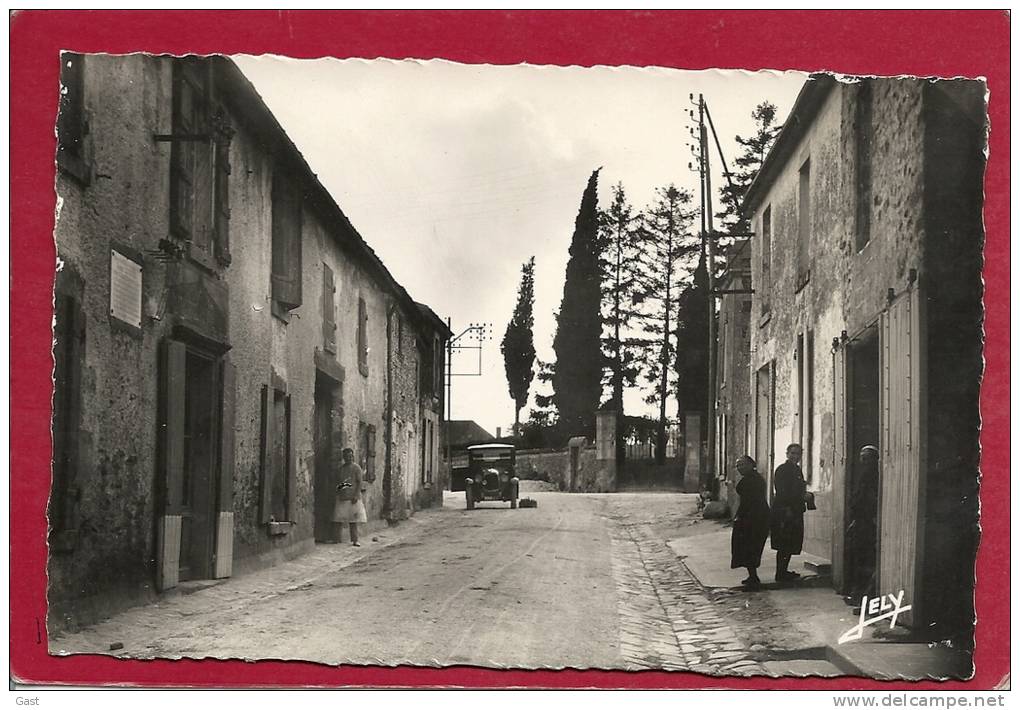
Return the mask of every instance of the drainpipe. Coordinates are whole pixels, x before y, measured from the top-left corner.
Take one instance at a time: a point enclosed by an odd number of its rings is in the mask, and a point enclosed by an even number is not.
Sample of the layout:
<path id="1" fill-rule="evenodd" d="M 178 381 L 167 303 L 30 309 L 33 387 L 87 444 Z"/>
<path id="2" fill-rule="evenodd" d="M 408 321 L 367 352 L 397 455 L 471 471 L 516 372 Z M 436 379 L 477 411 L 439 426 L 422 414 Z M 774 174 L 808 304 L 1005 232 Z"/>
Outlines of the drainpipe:
<path id="1" fill-rule="evenodd" d="M 395 519 L 393 513 L 393 503 L 392 440 L 393 401 L 393 375 L 392 368 L 393 354 L 392 331 L 392 320 L 397 306 L 392 303 L 387 307 L 386 320 L 386 396 L 384 434 L 385 438 L 385 457 L 383 479 L 383 489 L 384 495 L 383 516 L 392 523 Z"/>

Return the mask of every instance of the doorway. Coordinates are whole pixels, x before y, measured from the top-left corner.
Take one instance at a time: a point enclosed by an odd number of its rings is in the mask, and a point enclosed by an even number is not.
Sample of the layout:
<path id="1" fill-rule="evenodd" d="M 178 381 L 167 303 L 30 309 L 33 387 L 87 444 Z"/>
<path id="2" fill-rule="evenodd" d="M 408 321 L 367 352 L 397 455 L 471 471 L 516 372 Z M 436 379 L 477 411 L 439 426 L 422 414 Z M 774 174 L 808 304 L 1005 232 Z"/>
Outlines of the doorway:
<path id="1" fill-rule="evenodd" d="M 337 398 L 336 394 L 337 384 L 331 379 L 318 372 L 316 378 L 314 400 L 314 423 L 313 442 L 315 462 L 314 497 L 314 537 L 316 542 L 327 543 L 336 542 L 332 520 L 336 481 L 335 468 L 337 461 L 336 453 L 337 449 L 334 445 L 334 410 Z"/>
<path id="2" fill-rule="evenodd" d="M 178 575 L 180 581 L 211 578 L 213 574 L 215 519 L 215 493 L 214 488 L 218 443 L 218 384 L 216 361 L 189 349 L 185 358 L 183 444 L 183 465 L 176 485 L 181 507 L 181 542 Z"/>
<path id="3" fill-rule="evenodd" d="M 860 455 L 861 449 L 866 446 L 880 447 L 881 417 L 880 411 L 881 391 L 879 334 L 877 325 L 873 324 L 850 342 L 850 384 L 849 460 L 846 494 L 846 531 L 846 575 L 848 589 L 855 595 L 874 591 L 878 541 L 877 528 L 881 481 L 880 467 L 875 464 L 862 463 Z"/>

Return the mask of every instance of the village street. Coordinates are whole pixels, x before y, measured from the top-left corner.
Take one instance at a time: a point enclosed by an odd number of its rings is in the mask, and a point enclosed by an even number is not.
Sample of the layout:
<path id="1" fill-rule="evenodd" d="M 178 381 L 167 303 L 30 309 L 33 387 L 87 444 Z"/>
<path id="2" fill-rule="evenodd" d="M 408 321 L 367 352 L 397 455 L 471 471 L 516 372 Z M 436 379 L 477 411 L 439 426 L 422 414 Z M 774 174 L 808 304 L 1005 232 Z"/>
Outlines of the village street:
<path id="1" fill-rule="evenodd" d="M 767 594 L 703 588 L 676 554 L 689 541 L 693 553 L 699 538 L 727 536 L 721 524 L 696 517 L 696 496 L 676 493 L 571 494 L 531 490 L 537 485 L 526 481 L 523 493 L 538 500 L 539 508 L 510 510 L 506 504 L 486 503 L 473 511 L 464 511 L 462 494 L 447 494 L 444 509 L 422 512 L 400 525 L 365 535 L 364 546 L 322 545 L 297 560 L 133 609 L 77 633 L 55 636 L 49 644 L 55 653 L 111 653 L 125 658 L 186 657 L 302 659 L 330 664 L 478 665 L 496 667 L 595 668 L 691 670 L 711 674 L 837 674 L 837 669 L 815 655 L 792 652 L 811 643 Z"/>

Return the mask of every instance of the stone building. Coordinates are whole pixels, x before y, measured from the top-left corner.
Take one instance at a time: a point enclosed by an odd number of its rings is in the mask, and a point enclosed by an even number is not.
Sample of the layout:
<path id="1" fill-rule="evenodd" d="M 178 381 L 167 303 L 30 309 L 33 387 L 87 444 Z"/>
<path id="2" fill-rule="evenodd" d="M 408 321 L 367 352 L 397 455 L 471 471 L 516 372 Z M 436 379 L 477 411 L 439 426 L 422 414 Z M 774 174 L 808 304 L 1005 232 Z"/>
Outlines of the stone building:
<path id="1" fill-rule="evenodd" d="M 751 419 L 749 382 L 751 290 L 750 255 L 750 240 L 742 239 L 728 249 L 725 271 L 717 282 L 719 305 L 716 362 L 715 452 L 716 476 L 720 480 L 719 491 L 720 499 L 726 502 L 731 513 L 736 511 L 736 473 L 734 464 L 737 458 L 751 451 Z"/>
<path id="2" fill-rule="evenodd" d="M 800 442 L 805 449 L 803 469 L 819 508 L 806 514 L 806 551 L 831 560 L 835 588 L 848 591 L 867 555 L 847 533 L 861 506 L 878 505 L 877 592 L 894 594 L 901 590 L 912 607 L 906 623 L 940 638 L 972 636 L 974 563 L 978 536 L 979 384 L 982 367 L 982 190 L 986 128 L 983 83 L 967 80 L 940 81 L 885 79 L 842 82 L 821 75 L 808 81 L 744 202 L 754 225 L 752 272 L 755 288 L 751 318 L 751 391 L 754 452 L 762 470 L 772 471 L 790 442 Z M 880 469 L 878 485 L 861 487 L 856 452 L 865 444 L 879 447 Z"/>
<path id="3" fill-rule="evenodd" d="M 400 520 L 416 508 L 441 502 L 440 449 L 446 326 L 431 310 L 411 299 L 344 215 L 242 73 L 228 59 L 64 54 L 58 137 L 58 193 L 53 477 L 49 566 L 51 623 L 78 623 L 190 581 L 224 577 L 302 553 L 333 536 L 330 519 L 340 447 L 351 446 L 366 472 L 369 519 Z"/>

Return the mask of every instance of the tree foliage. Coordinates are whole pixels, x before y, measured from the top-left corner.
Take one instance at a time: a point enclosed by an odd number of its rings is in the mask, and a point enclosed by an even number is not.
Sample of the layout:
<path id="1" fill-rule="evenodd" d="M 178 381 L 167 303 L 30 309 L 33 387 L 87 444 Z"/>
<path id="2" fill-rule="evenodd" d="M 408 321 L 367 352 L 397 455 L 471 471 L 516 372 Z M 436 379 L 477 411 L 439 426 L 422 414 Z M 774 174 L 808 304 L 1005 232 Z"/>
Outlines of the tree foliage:
<path id="1" fill-rule="evenodd" d="M 666 403 L 669 394 L 675 390 L 676 378 L 674 364 L 675 312 L 680 295 L 691 278 L 696 257 L 700 248 L 700 241 L 692 229 L 697 212 L 691 206 L 691 192 L 671 185 L 657 190 L 654 202 L 645 210 L 640 239 L 643 250 L 639 279 L 640 287 L 638 301 L 641 305 L 640 317 L 645 335 L 641 355 L 645 380 L 655 388 L 646 398 L 647 403 L 658 405 L 659 415 L 656 457 L 661 464 L 665 454 L 667 420 Z"/>
<path id="2" fill-rule="evenodd" d="M 782 127 L 776 124 L 777 107 L 768 101 L 764 101 L 756 106 L 751 115 L 756 127 L 755 133 L 747 139 L 738 135 L 734 137 L 743 150 L 735 161 L 731 184 L 724 181 L 720 191 L 721 195 L 722 210 L 716 215 L 721 220 L 720 231 L 747 231 L 747 224 L 740 213 L 740 207 L 747 190 L 757 175 L 766 156 Z"/>
<path id="3" fill-rule="evenodd" d="M 635 386 L 640 370 L 639 341 L 631 335 L 632 324 L 639 311 L 636 304 L 639 300 L 642 245 L 640 239 L 641 212 L 636 213 L 628 202 L 622 182 L 612 188 L 613 200 L 609 208 L 600 212 L 601 266 L 603 277 L 603 326 L 602 345 L 603 355 L 608 366 L 605 373 L 604 388 L 610 390 L 607 405 L 619 414 L 623 415 L 623 393 L 625 388 Z"/>
<path id="4" fill-rule="evenodd" d="M 574 435 L 594 435 L 594 415 L 601 397 L 603 364 L 601 345 L 601 301 L 602 297 L 598 225 L 598 208 L 597 185 L 599 170 L 595 170 L 590 177 L 582 198 L 571 243 L 562 299 L 553 346 L 556 357 L 552 379 L 555 403 L 561 428 Z"/>
<path id="5" fill-rule="evenodd" d="M 675 360 L 678 418 L 689 412 L 703 412 L 707 410 L 707 398 L 709 385 L 708 322 L 709 307 L 708 276 L 705 256 L 703 252 L 690 283 L 678 299 L 676 330 L 677 356 Z"/>
<path id="6" fill-rule="evenodd" d="M 517 434 L 520 424 L 520 411 L 527 404 L 531 383 L 534 377 L 534 365 L 536 357 L 533 334 L 534 318 L 534 274 L 535 260 L 533 257 L 522 266 L 516 305 L 512 317 L 507 326 L 501 345 L 509 392 L 515 404 L 514 434 Z"/>

